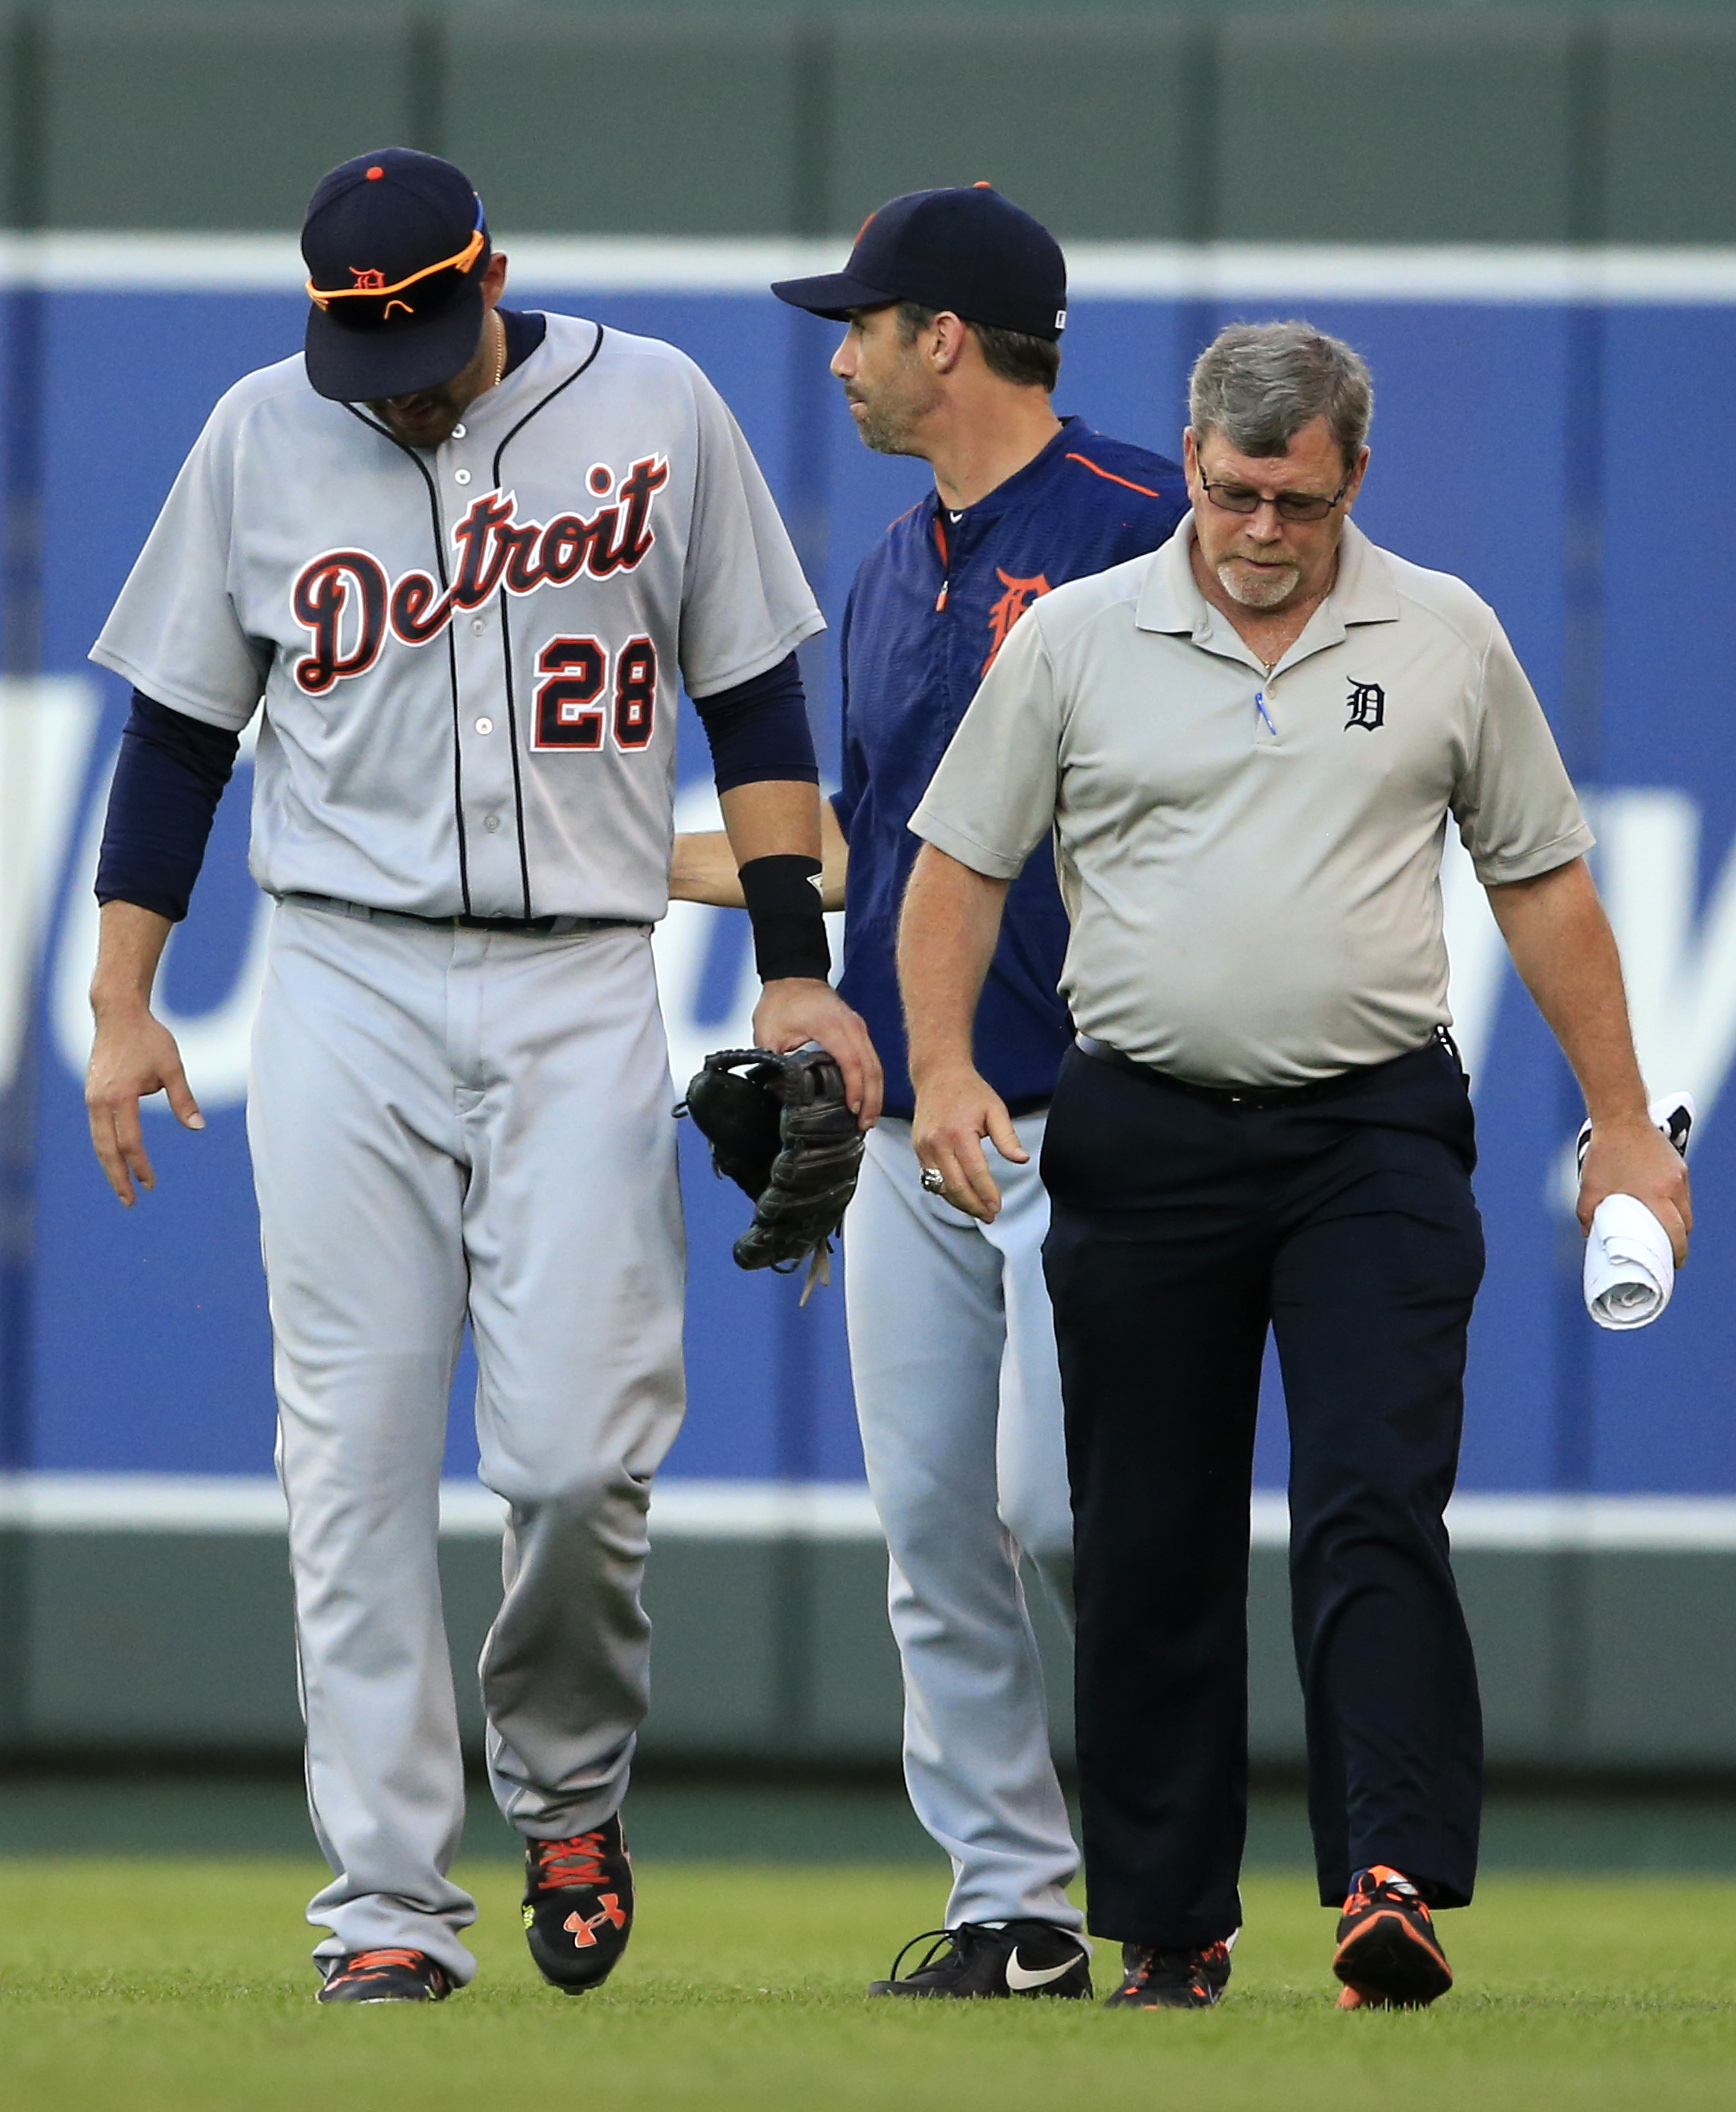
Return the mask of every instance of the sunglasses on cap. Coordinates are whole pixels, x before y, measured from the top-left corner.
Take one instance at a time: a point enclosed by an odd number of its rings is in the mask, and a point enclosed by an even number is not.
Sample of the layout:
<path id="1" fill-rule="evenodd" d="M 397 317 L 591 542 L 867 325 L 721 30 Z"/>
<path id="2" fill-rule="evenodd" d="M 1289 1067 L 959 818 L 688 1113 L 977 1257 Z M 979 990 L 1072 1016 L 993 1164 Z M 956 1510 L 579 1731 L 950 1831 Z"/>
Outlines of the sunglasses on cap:
<path id="1" fill-rule="evenodd" d="M 382 273 L 351 267 L 355 283 L 346 288 L 319 289 L 310 276 L 305 288 L 313 304 L 325 313 L 333 302 L 363 299 L 384 302 L 377 320 L 387 321 L 395 308 L 410 316 L 416 312 L 414 302 L 400 298 L 408 289 L 422 281 L 450 271 L 469 273 L 486 245 L 485 225 L 480 199 L 473 233 L 462 250 L 389 284 L 385 282 Z"/>

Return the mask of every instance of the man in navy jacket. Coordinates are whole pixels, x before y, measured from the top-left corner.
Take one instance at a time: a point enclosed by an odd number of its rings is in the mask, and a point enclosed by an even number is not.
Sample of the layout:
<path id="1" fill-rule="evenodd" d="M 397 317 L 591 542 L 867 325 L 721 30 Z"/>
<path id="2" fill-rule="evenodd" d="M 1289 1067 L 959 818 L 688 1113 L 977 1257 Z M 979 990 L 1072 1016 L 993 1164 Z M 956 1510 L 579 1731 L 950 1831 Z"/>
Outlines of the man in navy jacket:
<path id="1" fill-rule="evenodd" d="M 1052 408 L 1066 304 L 1064 260 L 1051 235 L 988 185 L 902 196 L 870 218 L 843 273 L 774 286 L 781 299 L 848 325 L 832 364 L 867 446 L 930 461 L 937 490 L 895 522 L 860 566 L 843 623 L 843 782 L 823 816 L 827 889 L 847 910 L 842 991 L 867 1022 L 886 1071 L 885 1117 L 872 1133 L 845 1235 L 850 1362 L 869 1477 L 891 1551 L 890 1610 L 906 1684 L 905 1772 L 916 1813 L 955 1864 L 946 1935 L 908 1974 L 874 1984 L 874 1993 L 924 1996 L 1089 1995 L 1081 1913 L 1065 1896 L 1079 1862 L 1052 1762 L 1042 1677 L 1018 1568 L 1027 1553 L 1067 1606 L 1072 1538 L 1054 1340 L 1040 1256 L 1049 1208 L 1035 1171 L 1045 1114 L 1072 1030 L 1057 987 L 1068 931 L 1051 861 L 1034 858 L 1014 887 L 977 1018 L 977 1060 L 1019 1122 L 1029 1159 L 999 1168 L 1006 1205 L 992 1226 L 975 1222 L 934 1193 L 909 1149 L 912 1105 L 894 958 L 898 912 L 919 843 L 906 826 L 983 675 L 1029 604 L 1055 586 L 1150 551 L 1169 536 L 1188 503 L 1179 467 L 1147 450 L 1105 438 Z M 678 840 L 673 895 L 740 904 L 724 838 Z"/>

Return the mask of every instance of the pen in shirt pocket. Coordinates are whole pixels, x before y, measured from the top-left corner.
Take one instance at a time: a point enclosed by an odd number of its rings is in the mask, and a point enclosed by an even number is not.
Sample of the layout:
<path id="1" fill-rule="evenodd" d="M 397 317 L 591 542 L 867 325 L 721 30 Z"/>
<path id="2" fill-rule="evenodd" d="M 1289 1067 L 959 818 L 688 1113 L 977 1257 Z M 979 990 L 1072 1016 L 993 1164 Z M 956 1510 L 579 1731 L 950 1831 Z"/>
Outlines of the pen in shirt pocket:
<path id="1" fill-rule="evenodd" d="M 1261 690 L 1256 692 L 1255 701 L 1258 713 L 1270 732 L 1276 737 L 1277 729 L 1265 703 L 1264 692 Z"/>

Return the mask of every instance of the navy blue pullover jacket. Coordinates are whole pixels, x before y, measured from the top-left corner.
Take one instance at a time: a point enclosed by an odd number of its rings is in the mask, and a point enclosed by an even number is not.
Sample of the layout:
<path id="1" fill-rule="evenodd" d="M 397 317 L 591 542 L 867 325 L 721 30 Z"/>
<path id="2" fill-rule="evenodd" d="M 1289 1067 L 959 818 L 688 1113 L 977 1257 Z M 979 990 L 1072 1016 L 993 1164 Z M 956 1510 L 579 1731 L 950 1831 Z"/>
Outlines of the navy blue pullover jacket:
<path id="1" fill-rule="evenodd" d="M 908 1119 L 914 1106 L 895 968 L 896 922 L 919 843 L 907 824 L 987 668 L 1016 620 L 1038 594 L 1148 552 L 1169 538 L 1187 507 L 1183 476 L 1177 465 L 1145 449 L 1105 438 L 1071 417 L 1035 460 L 968 509 L 953 515 L 932 495 L 895 521 L 858 571 L 845 614 L 841 643 L 844 697 L 842 785 L 832 801 L 849 848 L 842 993 L 865 1018 L 885 1068 L 887 1113 Z M 1003 926 L 976 1018 L 976 1058 L 982 1074 L 1017 1114 L 1048 1103 L 1072 1028 L 1057 989 L 1069 932 L 1051 857 L 1040 850 L 1008 892 Z"/>

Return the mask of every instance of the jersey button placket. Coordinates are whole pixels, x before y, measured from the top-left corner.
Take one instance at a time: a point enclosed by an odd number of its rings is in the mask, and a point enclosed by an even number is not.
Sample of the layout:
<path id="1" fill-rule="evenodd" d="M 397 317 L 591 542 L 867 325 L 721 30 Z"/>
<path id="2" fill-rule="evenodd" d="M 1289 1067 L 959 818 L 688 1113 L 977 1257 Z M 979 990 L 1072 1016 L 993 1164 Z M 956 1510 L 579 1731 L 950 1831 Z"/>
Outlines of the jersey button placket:
<path id="1" fill-rule="evenodd" d="M 454 624 L 453 645 L 459 688 L 459 722 L 463 747 L 464 804 L 471 847 L 470 874 L 473 909 L 481 915 L 521 915 L 524 907 L 523 879 L 520 873 L 509 724 L 502 684 L 504 671 L 495 611 L 478 608 L 467 613 Z M 459 467 L 451 470 L 453 481 L 461 485 L 473 482 L 473 470 Z"/>

